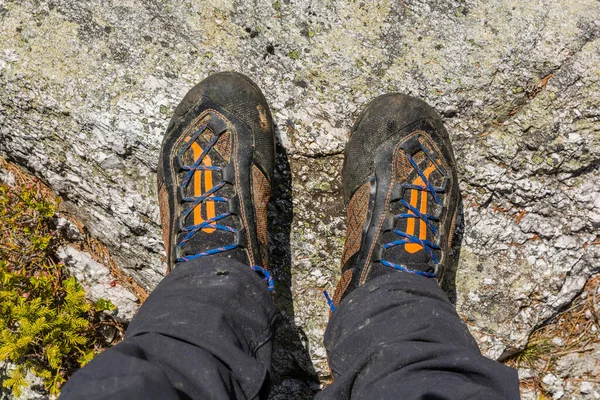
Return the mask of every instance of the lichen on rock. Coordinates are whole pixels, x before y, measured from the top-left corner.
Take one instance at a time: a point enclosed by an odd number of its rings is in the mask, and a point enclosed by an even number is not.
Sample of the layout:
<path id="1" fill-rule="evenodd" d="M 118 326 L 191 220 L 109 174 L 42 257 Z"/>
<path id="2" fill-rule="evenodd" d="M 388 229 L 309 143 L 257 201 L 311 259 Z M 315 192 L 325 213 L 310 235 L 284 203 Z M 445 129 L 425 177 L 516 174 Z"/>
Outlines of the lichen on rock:
<path id="1" fill-rule="evenodd" d="M 156 159 L 171 111 L 190 87 L 214 71 L 235 70 L 249 75 L 265 92 L 278 127 L 278 137 L 289 158 L 293 182 L 280 190 L 291 196 L 294 215 L 291 238 L 292 265 L 288 266 L 296 308 L 293 319 L 307 334 L 311 358 L 322 381 L 329 379 L 322 339 L 328 312 L 320 290 L 336 283 L 345 225 L 339 175 L 348 130 L 364 104 L 379 94 L 401 91 L 424 99 L 443 115 L 455 148 L 463 201 L 462 246 L 454 283 L 457 306 L 486 355 L 497 358 L 523 347 L 533 329 L 560 311 L 576 295 L 600 264 L 600 4 L 596 0 L 523 2 L 515 0 L 491 1 L 280 1 L 276 10 L 271 2 L 123 0 L 117 7 L 93 0 L 0 0 L 0 155 L 24 165 L 60 193 L 70 210 L 84 221 L 91 234 L 105 243 L 122 269 L 149 290 L 163 277 L 164 267 L 155 185 Z M 296 381 L 288 386 L 296 393 L 306 393 Z"/>

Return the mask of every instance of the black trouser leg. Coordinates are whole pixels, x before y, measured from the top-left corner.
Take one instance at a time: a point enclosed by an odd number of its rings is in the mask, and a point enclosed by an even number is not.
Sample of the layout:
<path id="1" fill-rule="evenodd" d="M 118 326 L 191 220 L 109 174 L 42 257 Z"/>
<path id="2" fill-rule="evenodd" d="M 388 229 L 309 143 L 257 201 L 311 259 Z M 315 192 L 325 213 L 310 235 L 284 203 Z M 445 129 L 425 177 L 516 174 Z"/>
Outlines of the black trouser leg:
<path id="1" fill-rule="evenodd" d="M 481 355 L 477 345 L 444 293 L 434 280 L 407 273 L 394 273 L 371 280 L 355 290 L 344 299 L 332 316 L 324 338 L 334 378 L 334 382 L 317 395 L 316 399 L 370 399 L 519 399 L 519 385 L 516 371 Z"/>
<path id="2" fill-rule="evenodd" d="M 275 311 L 270 294 L 258 275 L 247 266 L 227 258 L 207 257 L 181 264 L 162 281 L 145 302 L 131 323 L 124 341 L 102 353 L 74 375 L 64 387 L 61 399 L 90 399 L 107 398 L 116 399 L 183 398 L 206 399 L 245 399 L 264 398 L 268 390 L 271 361 L 271 345 L 272 327 Z"/>

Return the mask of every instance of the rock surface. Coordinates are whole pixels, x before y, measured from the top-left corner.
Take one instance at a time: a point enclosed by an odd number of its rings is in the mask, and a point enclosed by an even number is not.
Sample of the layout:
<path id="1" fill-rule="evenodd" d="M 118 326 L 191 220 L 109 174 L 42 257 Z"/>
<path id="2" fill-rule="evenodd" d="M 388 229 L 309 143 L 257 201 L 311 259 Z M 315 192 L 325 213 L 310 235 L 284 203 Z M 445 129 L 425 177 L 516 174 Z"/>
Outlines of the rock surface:
<path id="1" fill-rule="evenodd" d="M 463 199 L 462 245 L 458 267 L 446 286 L 486 355 L 496 358 L 522 347 L 532 329 L 555 314 L 574 297 L 600 265 L 600 6 L 598 0 L 482 1 L 357 1 L 293 0 L 251 2 L 216 0 L 128 0 L 113 3 L 97 0 L 0 0 L 0 154 L 27 167 L 60 193 L 70 211 L 82 219 L 91 233 L 108 245 L 121 267 L 149 290 L 162 278 L 164 269 L 155 184 L 155 167 L 163 132 L 174 107 L 192 85 L 213 72 L 233 69 L 251 76 L 266 93 L 278 127 L 280 163 L 278 192 L 282 199 L 273 202 L 270 215 L 289 213 L 291 226 L 271 232 L 271 240 L 281 245 L 289 233 L 292 244 L 272 257 L 293 260 L 273 271 L 280 282 L 290 282 L 293 288 L 278 301 L 292 337 L 306 333 L 310 356 L 322 381 L 328 377 L 322 339 L 328 312 L 320 291 L 335 284 L 343 240 L 345 219 L 339 177 L 348 130 L 361 107 L 375 96 L 389 92 L 403 92 L 423 98 L 443 115 L 455 146 Z M 310 365 L 302 363 L 294 370 L 282 366 L 279 372 L 287 387 L 273 396 L 309 396 L 307 386 L 288 377 L 303 369 L 311 377 Z M 281 363 L 291 362 L 285 352 L 279 354 Z"/>
<path id="2" fill-rule="evenodd" d="M 75 224 L 74 224 L 67 219 L 63 217 L 56 217 L 55 220 L 56 230 L 66 239 L 71 242 L 79 242 L 85 239 L 84 237 Z"/>
<path id="3" fill-rule="evenodd" d="M 42 379 L 36 376 L 30 371 L 26 374 L 26 379 L 30 386 L 23 389 L 20 397 L 16 398 L 10 390 L 0 386 L 0 400 L 22 400 L 20 399 L 29 400 L 48 400 L 49 397 L 44 389 L 44 383 Z M 0 382 L 1 382 L 8 377 L 8 373 L 15 369 L 17 365 L 10 363 L 6 363 L 0 371 Z"/>
<path id="4" fill-rule="evenodd" d="M 543 379 L 547 377 L 550 381 L 545 389 L 556 399 L 560 398 L 567 399 L 583 398 L 586 399 L 600 399 L 600 386 L 596 378 L 600 375 L 600 345 L 594 344 L 589 352 L 582 354 L 566 354 L 557 361 L 556 374 L 549 377 L 546 375 Z M 539 398 L 538 397 L 524 395 L 523 400 Z"/>
<path id="5" fill-rule="evenodd" d="M 2 169 L 0 169 L 0 182 L 12 187 L 13 186 L 15 185 L 15 177 L 13 173 L 9 171 L 6 171 Z"/>
<path id="6" fill-rule="evenodd" d="M 126 322 L 131 321 L 139 306 L 137 297 L 115 281 L 110 272 L 109 268 L 96 261 L 86 252 L 80 251 L 69 245 L 57 249 L 57 257 L 64 263 L 71 276 L 75 277 L 85 291 L 87 298 L 94 302 L 100 299 L 110 300 L 117 308 L 113 314 L 121 321 Z"/>

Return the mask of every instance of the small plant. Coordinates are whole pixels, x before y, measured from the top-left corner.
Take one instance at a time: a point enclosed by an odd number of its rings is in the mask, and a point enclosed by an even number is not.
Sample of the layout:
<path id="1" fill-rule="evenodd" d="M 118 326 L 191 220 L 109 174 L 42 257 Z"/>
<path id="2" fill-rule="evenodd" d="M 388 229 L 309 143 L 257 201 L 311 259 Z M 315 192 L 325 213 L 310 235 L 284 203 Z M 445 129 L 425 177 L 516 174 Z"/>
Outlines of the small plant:
<path id="1" fill-rule="evenodd" d="M 525 347 L 513 357 L 517 366 L 525 366 L 535 368 L 536 364 L 545 356 L 556 350 L 550 338 L 542 337 L 530 339 Z"/>
<path id="2" fill-rule="evenodd" d="M 43 379 L 45 388 L 52 394 L 57 394 L 61 386 L 75 369 L 86 364 L 109 343 L 97 333 L 102 325 L 116 324 L 111 318 L 106 319 L 102 312 L 114 309 L 114 305 L 105 299 L 93 305 L 85 299 L 85 293 L 73 277 L 69 277 L 62 265 L 54 260 L 54 250 L 58 243 L 52 221 L 58 206 L 58 200 L 38 183 L 29 182 L 13 188 L 0 184 L 0 362 L 15 364 L 2 384 L 18 398 L 27 385 L 26 374 L 30 372 Z"/>

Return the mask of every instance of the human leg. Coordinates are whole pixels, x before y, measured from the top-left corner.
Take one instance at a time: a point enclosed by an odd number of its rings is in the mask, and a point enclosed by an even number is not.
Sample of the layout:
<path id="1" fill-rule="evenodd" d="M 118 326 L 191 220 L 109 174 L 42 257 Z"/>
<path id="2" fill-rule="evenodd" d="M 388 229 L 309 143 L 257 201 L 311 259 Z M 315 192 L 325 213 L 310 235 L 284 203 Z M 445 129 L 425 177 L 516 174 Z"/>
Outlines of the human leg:
<path id="1" fill-rule="evenodd" d="M 330 365 L 334 378 L 333 383 L 318 395 L 316 399 L 469 399 L 474 398 L 497 399 L 519 399 L 519 391 L 516 371 L 481 355 L 477 345 L 452 305 L 434 280 L 408 273 L 397 273 L 393 271 L 389 276 L 381 276 L 365 283 L 348 295 L 337 308 L 330 320 L 325 339 Z"/>
<path id="2" fill-rule="evenodd" d="M 346 150 L 342 176 L 345 202 L 348 208 L 347 236 L 342 259 L 342 278 L 337 287 L 333 300 L 335 308 L 324 340 L 335 381 L 317 397 L 322 399 L 367 398 L 446 399 L 484 397 L 488 398 L 518 398 L 518 381 L 515 371 L 482 356 L 475 342 L 438 285 L 449 261 L 455 227 L 459 194 L 454 157 L 449 137 L 438 114 L 422 101 L 405 95 L 393 94 L 378 97 L 365 108 L 353 128 Z"/>
<path id="3" fill-rule="evenodd" d="M 179 395 L 192 398 L 263 398 L 270 365 L 270 339 L 273 307 L 267 288 L 273 291 L 274 283 L 268 269 L 267 205 L 274 165 L 275 139 L 272 118 L 266 101 L 259 88 L 245 76 L 235 73 L 220 73 L 208 77 L 189 92 L 177 107 L 164 138 L 158 165 L 158 196 L 169 274 L 151 295 L 131 324 L 123 343 L 99 356 L 74 376 L 66 386 L 63 396 L 80 397 L 84 393 L 99 397 L 171 397 Z M 267 287 L 259 287 L 262 278 Z"/>
<path id="4" fill-rule="evenodd" d="M 74 375 L 64 387 L 60 398 L 125 398 L 129 399 L 166 398 L 183 398 L 246 399 L 263 398 L 268 391 L 271 360 L 271 337 L 275 311 L 270 294 L 263 282 L 247 265 L 223 257 L 199 258 L 177 266 L 153 291 L 130 324 L 124 341 L 102 353 Z"/>

